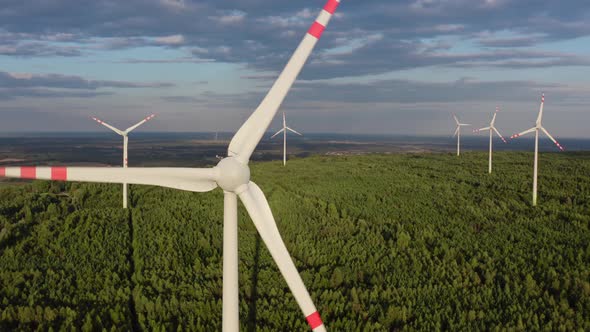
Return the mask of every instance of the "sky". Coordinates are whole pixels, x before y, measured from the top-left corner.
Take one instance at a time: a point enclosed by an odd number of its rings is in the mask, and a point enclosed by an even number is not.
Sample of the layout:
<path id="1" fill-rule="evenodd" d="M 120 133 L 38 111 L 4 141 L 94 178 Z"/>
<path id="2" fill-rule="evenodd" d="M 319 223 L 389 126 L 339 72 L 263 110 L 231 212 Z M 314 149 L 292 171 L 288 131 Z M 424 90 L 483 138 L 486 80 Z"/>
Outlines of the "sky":
<path id="1" fill-rule="evenodd" d="M 495 126 L 506 136 L 534 126 L 542 93 L 546 94 L 544 126 L 556 137 L 590 137 L 590 4 L 585 0 L 556 1 L 552 0 L 343 0 L 283 105 L 290 126 L 304 133 L 367 133 L 413 135 L 452 135 L 454 128 L 451 112 L 477 127 L 487 125 L 497 105 L 501 110 Z M 323 6 L 326 0 L 26 0 L 0 0 L 0 132 L 103 131 L 90 117 L 95 116 L 124 129 L 154 112 L 158 116 L 141 131 L 216 131 L 235 132 L 262 99 Z M 280 127 L 279 112 L 269 131 Z"/>

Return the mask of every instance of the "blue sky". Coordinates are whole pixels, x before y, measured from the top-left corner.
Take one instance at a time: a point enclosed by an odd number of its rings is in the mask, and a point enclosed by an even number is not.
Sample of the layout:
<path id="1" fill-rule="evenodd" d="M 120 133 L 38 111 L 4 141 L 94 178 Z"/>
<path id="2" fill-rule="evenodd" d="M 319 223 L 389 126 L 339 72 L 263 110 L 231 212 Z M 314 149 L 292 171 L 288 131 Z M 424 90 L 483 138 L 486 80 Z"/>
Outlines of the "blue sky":
<path id="1" fill-rule="evenodd" d="M 151 113 L 157 113 L 159 117 L 141 130 L 148 131 L 235 131 L 261 100 L 323 5 L 325 0 L 276 1 L 250 0 L 125 0 L 0 0 L 0 132 L 35 131 L 101 131 L 88 117 L 94 115 L 120 127 L 126 127 Z M 556 137 L 590 137 L 590 4 L 581 0 L 444 0 L 360 1 L 344 0 L 283 106 L 292 126 L 303 132 L 334 132 L 445 135 L 455 131 L 450 112 L 455 112 L 466 122 L 485 125 L 497 105 L 502 109 L 496 125 L 507 135 L 531 127 L 536 117 L 541 93 L 547 94 L 545 125 Z"/>

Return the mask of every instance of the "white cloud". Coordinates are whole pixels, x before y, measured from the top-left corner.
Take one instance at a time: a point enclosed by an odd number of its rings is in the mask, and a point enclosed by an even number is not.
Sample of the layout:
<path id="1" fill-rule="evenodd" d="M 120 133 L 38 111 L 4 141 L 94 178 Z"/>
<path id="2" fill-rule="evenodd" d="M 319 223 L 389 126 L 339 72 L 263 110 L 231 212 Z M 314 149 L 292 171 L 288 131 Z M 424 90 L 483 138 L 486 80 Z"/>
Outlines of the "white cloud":
<path id="1" fill-rule="evenodd" d="M 32 74 L 28 73 L 16 73 L 12 72 L 8 74 L 15 79 L 30 79 L 34 76 Z"/>
<path id="2" fill-rule="evenodd" d="M 219 22 L 220 24 L 225 25 L 233 25 L 238 24 L 244 21 L 244 20 L 247 15 L 245 12 L 236 10 L 223 15 L 211 18 Z"/>
<path id="3" fill-rule="evenodd" d="M 76 35 L 75 35 L 71 33 L 55 33 L 57 34 L 53 34 L 42 36 L 42 39 L 55 42 L 64 42 L 73 41 L 76 39 Z"/>
<path id="4" fill-rule="evenodd" d="M 300 11 L 295 14 L 295 17 L 302 19 L 310 19 L 314 17 L 314 15 L 317 15 L 317 11 L 313 11 L 308 8 L 304 8 L 304 9 Z"/>
<path id="5" fill-rule="evenodd" d="M 293 15 L 271 16 L 259 19 L 258 21 L 263 22 L 272 26 L 276 28 L 290 28 L 299 27 L 307 24 L 311 24 L 315 14 L 318 13 L 313 11 L 307 8 L 305 8 Z"/>
<path id="6" fill-rule="evenodd" d="M 164 6 L 173 9 L 182 9 L 186 7 L 185 2 L 184 0 L 160 0 L 160 3 Z"/>
<path id="7" fill-rule="evenodd" d="M 161 37 L 157 37 L 153 39 L 157 44 L 166 45 L 176 45 L 183 44 L 185 40 L 184 36 L 179 34 L 175 35 L 173 35 Z"/>
<path id="8" fill-rule="evenodd" d="M 8 46 L 0 46 L 0 54 L 5 54 L 3 55 L 9 54 L 13 54 L 17 52 L 17 51 L 16 47 Z"/>
<path id="9" fill-rule="evenodd" d="M 464 30 L 464 26 L 460 24 L 439 24 L 441 25 L 437 25 L 434 27 L 434 31 L 441 33 L 453 33 L 460 32 Z"/>

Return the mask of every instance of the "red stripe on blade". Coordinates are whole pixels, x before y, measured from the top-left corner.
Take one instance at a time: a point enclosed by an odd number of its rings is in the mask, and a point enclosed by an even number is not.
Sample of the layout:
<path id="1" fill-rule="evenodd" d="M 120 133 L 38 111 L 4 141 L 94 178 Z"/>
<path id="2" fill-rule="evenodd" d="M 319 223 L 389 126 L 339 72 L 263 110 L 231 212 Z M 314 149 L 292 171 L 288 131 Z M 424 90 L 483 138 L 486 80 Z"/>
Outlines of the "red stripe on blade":
<path id="1" fill-rule="evenodd" d="M 21 167 L 20 170 L 21 176 L 19 177 L 26 179 L 36 179 L 36 167 Z"/>
<path id="2" fill-rule="evenodd" d="M 323 323 L 320 316 L 318 312 L 317 311 L 306 317 L 307 321 L 310 326 L 312 330 L 322 325 L 323 325 Z"/>
<path id="3" fill-rule="evenodd" d="M 5 177 L 5 167 L 0 167 L 0 177 Z"/>
<path id="4" fill-rule="evenodd" d="M 323 9 L 327 12 L 331 14 L 333 14 L 336 10 L 339 4 L 339 2 L 335 0 L 328 0 L 328 1 L 324 7 Z"/>
<path id="5" fill-rule="evenodd" d="M 67 168 L 65 167 L 52 167 L 51 170 L 51 180 L 55 180 L 66 181 L 67 179 Z"/>
<path id="6" fill-rule="evenodd" d="M 326 27 L 322 25 L 316 21 L 316 22 L 313 23 L 308 32 L 311 35 L 318 39 L 320 39 L 321 36 L 325 28 Z"/>

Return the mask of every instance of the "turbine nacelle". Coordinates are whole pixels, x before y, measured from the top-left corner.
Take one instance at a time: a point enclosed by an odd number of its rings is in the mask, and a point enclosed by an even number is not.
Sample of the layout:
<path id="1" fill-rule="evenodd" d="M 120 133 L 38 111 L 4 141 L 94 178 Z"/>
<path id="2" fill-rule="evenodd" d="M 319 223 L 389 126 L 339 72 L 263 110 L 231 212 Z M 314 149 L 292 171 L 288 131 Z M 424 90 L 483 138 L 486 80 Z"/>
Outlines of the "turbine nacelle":
<path id="1" fill-rule="evenodd" d="M 250 170 L 248 165 L 244 164 L 234 157 L 226 157 L 219 162 L 215 168 L 217 172 L 217 176 L 215 180 L 220 188 L 227 192 L 232 192 L 239 193 L 238 189 L 244 185 L 248 184 L 250 180 Z"/>

